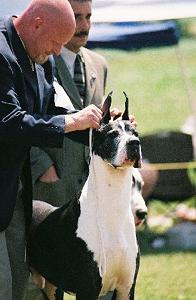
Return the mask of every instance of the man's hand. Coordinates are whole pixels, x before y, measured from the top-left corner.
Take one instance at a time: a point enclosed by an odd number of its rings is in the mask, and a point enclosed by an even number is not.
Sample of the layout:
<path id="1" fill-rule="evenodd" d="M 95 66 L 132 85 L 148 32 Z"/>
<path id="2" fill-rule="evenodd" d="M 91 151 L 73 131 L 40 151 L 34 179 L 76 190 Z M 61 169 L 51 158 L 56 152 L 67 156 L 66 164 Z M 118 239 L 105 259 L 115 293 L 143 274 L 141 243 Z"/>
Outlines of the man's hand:
<path id="1" fill-rule="evenodd" d="M 102 112 L 99 108 L 92 104 L 87 107 L 76 113 L 68 115 L 65 116 L 65 131 L 68 132 L 74 131 L 77 130 L 84 130 L 88 128 L 94 128 L 98 129 L 100 126 L 100 122 L 102 118 Z"/>
<path id="2" fill-rule="evenodd" d="M 117 108 L 113 108 L 110 112 L 111 117 L 116 119 L 117 118 L 121 116 L 122 114 L 122 112 Z M 136 128 L 137 126 L 137 122 L 134 115 L 129 115 L 129 119 L 132 125 Z"/>
<path id="3" fill-rule="evenodd" d="M 47 171 L 42 175 L 39 177 L 39 181 L 46 183 L 53 183 L 59 180 L 59 178 L 57 174 L 54 166 L 50 166 L 52 167 L 49 167 Z"/>
<path id="4" fill-rule="evenodd" d="M 129 115 L 129 119 L 132 125 L 136 128 L 137 126 L 137 122 L 134 115 Z"/>
<path id="5" fill-rule="evenodd" d="M 118 108 L 114 108 L 110 110 L 110 116 L 113 118 L 119 118 L 122 114 L 122 113 Z"/>

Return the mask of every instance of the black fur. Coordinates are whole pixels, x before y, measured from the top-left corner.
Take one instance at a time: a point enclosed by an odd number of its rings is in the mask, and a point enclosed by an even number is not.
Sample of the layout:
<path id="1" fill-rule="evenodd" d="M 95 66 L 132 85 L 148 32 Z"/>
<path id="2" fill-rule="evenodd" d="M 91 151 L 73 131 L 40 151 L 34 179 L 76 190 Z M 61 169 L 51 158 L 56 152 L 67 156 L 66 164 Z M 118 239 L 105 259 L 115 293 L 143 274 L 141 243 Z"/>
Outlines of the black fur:
<path id="1" fill-rule="evenodd" d="M 46 217 L 34 230 L 31 234 L 28 244 L 28 249 L 29 265 L 31 266 L 43 275 L 48 281 L 64 291 L 70 291 L 74 293 L 82 293 L 84 289 L 86 293 L 91 293 L 96 297 L 101 286 L 101 280 L 96 262 L 93 259 L 93 253 L 88 250 L 85 242 L 76 236 L 77 225 L 80 212 L 80 207 L 79 202 L 74 201 L 70 202 L 69 206 L 65 205 L 55 210 Z M 40 205 L 40 212 L 43 206 L 47 206 L 49 204 L 41 202 L 36 202 L 36 206 Z M 88 272 L 84 271 L 88 268 Z M 92 299 L 87 297 L 86 299 Z"/>

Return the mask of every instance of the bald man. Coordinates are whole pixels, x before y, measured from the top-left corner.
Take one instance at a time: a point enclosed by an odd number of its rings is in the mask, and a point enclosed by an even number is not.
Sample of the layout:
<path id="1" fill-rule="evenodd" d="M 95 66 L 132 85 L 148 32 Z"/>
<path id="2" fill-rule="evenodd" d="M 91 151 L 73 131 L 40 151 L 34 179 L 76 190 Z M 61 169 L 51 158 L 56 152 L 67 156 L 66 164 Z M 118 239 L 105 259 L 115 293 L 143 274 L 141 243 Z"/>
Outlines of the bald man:
<path id="1" fill-rule="evenodd" d="M 98 128 L 101 117 L 101 110 L 92 105 L 81 112 L 66 115 L 67 111 L 56 116 L 52 115 L 54 101 L 53 74 L 53 62 L 50 55 L 59 54 L 62 46 L 69 41 L 75 30 L 75 18 L 69 2 L 65 0 L 33 0 L 24 12 L 18 17 L 13 16 L 0 21 L 0 147 L 0 268 L 0 300 L 20 300 L 24 299 L 29 273 L 25 261 L 25 228 L 27 234 L 31 219 L 32 193 L 29 154 L 31 146 L 48 147 L 62 147 L 64 135 L 79 141 L 84 141 L 82 131 L 90 127 Z M 77 133 L 70 133 L 76 129 Z"/>

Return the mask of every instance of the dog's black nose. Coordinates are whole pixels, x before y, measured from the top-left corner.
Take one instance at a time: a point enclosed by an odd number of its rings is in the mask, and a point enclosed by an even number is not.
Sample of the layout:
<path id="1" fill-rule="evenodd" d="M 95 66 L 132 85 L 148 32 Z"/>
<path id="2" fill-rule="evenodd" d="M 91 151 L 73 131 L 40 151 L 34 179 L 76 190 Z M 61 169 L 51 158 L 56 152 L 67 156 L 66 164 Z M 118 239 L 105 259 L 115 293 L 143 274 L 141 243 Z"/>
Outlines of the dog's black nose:
<path id="1" fill-rule="evenodd" d="M 130 140 L 128 141 L 127 142 L 127 150 L 128 158 L 133 159 L 139 159 L 140 157 L 140 142 L 137 140 Z"/>
<path id="2" fill-rule="evenodd" d="M 147 212 L 139 209 L 137 210 L 136 211 L 136 215 L 138 219 L 143 220 L 144 220 L 147 214 Z"/>
<path id="3" fill-rule="evenodd" d="M 133 147 L 136 147 L 140 145 L 140 144 L 139 140 L 133 140 L 131 139 L 127 141 L 127 144 Z"/>

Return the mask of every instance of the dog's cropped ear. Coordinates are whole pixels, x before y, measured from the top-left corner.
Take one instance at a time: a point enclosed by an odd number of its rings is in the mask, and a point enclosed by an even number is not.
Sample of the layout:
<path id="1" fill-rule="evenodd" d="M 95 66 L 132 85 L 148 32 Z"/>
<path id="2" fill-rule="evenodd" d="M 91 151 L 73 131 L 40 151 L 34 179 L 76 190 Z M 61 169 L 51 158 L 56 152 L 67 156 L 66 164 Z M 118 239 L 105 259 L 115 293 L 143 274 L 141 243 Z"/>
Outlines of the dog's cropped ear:
<path id="1" fill-rule="evenodd" d="M 110 113 L 110 109 L 112 100 L 112 96 L 111 98 L 113 92 L 111 91 L 108 95 L 104 102 L 102 107 L 103 115 L 101 122 L 101 124 L 107 124 L 110 120 L 111 118 Z"/>
<path id="2" fill-rule="evenodd" d="M 129 100 L 127 95 L 123 90 L 123 92 L 125 96 L 125 100 L 126 98 L 125 103 L 125 108 L 124 112 L 122 116 L 122 120 L 129 120 L 129 110 L 128 112 Z"/>

